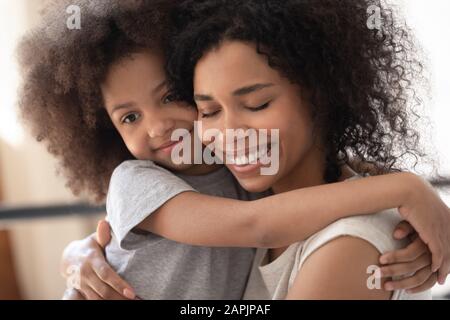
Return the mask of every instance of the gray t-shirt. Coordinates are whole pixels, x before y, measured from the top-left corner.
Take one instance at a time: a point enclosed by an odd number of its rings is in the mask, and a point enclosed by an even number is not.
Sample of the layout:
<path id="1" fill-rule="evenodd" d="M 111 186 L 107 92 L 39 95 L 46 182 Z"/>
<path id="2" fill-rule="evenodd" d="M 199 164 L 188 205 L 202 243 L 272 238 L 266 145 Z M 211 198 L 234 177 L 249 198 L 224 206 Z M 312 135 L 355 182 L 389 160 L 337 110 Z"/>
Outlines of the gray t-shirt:
<path id="1" fill-rule="evenodd" d="M 133 160 L 124 162 L 116 168 L 112 175 L 106 201 L 107 217 L 112 229 L 113 239 L 106 249 L 107 260 L 114 268 L 134 289 L 141 299 L 195 299 L 236 300 L 242 298 L 251 267 L 255 252 L 253 248 L 225 248 L 192 246 L 169 240 L 152 233 L 134 230 L 135 227 L 171 198 L 185 191 L 196 191 L 211 195 L 244 200 L 255 200 L 270 193 L 251 194 L 242 189 L 229 171 L 224 167 L 210 174 L 199 176 L 177 175 L 148 161 Z"/>

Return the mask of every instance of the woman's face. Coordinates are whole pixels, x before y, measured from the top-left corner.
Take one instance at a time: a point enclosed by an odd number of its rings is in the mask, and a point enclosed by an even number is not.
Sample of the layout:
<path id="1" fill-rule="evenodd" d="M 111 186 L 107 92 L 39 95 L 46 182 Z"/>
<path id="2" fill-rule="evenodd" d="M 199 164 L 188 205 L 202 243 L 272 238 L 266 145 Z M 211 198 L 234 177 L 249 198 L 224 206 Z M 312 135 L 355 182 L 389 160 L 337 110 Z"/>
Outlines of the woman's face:
<path id="1" fill-rule="evenodd" d="M 198 107 L 199 118 L 202 122 L 203 130 L 212 129 L 217 129 L 225 134 L 225 129 L 269 129 L 279 129 L 279 171 L 273 175 L 260 175 L 260 165 L 239 166 L 230 164 L 226 165 L 246 190 L 255 192 L 266 190 L 271 187 L 277 192 L 285 191 L 294 187 L 300 187 L 298 183 L 315 184 L 320 183 L 323 171 L 323 159 L 313 135 L 313 126 L 310 114 L 310 107 L 305 98 L 305 94 L 298 85 L 293 84 L 276 70 L 269 66 L 266 56 L 258 54 L 254 45 L 238 41 L 224 41 L 216 48 L 206 53 L 199 61 L 195 69 L 194 82 L 194 97 Z M 212 142 L 204 140 L 204 145 Z M 296 181 L 302 178 L 306 181 Z"/>
<path id="2" fill-rule="evenodd" d="M 163 55 L 147 51 L 142 51 L 121 60 L 111 67 L 102 86 L 102 92 L 106 109 L 114 125 L 120 134 L 127 147 L 134 157 L 140 160 L 152 160 L 167 168 L 179 171 L 184 171 L 192 169 L 193 165 L 189 164 L 174 164 L 171 157 L 171 152 L 177 143 L 171 141 L 171 135 L 174 129 L 186 129 L 192 133 L 194 124 L 193 123 L 197 118 L 197 111 L 193 108 L 184 103 L 172 100 L 166 85 L 166 78 Z M 186 139 L 192 139 L 193 134 L 186 135 Z"/>

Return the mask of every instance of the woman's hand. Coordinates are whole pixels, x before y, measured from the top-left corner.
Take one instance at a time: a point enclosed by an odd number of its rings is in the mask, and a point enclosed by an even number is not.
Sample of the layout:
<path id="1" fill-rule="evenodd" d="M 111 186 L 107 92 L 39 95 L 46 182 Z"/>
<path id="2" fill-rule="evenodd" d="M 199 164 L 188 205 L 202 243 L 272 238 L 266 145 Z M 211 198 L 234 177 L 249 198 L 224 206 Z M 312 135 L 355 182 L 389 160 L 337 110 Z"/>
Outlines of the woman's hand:
<path id="1" fill-rule="evenodd" d="M 64 293 L 62 300 L 86 300 L 84 297 L 77 289 L 73 288 L 67 288 Z"/>
<path id="2" fill-rule="evenodd" d="M 396 290 L 406 289 L 408 293 L 418 293 L 432 288 L 437 282 L 437 273 L 431 271 L 431 263 L 432 265 L 431 253 L 426 244 L 422 241 L 413 228 L 408 222 L 403 221 L 396 227 L 393 237 L 399 240 L 408 237 L 412 242 L 405 248 L 383 254 L 380 258 L 381 267 L 380 271 L 382 278 L 401 277 L 399 280 L 385 281 L 384 286 L 385 290 L 391 291 Z"/>
<path id="3" fill-rule="evenodd" d="M 97 228 L 97 238 L 92 235 L 83 240 L 75 241 L 69 244 L 64 251 L 61 263 L 61 273 L 67 280 L 68 286 L 63 299 L 79 299 L 81 294 L 84 298 L 89 300 L 110 299 L 135 299 L 136 297 L 130 285 L 123 280 L 111 267 L 107 262 L 103 253 L 104 247 L 111 241 L 109 224 L 105 221 L 100 221 Z"/>
<path id="4" fill-rule="evenodd" d="M 416 231 L 419 237 L 428 248 L 431 253 L 432 263 L 430 269 L 431 273 L 438 272 L 438 281 L 441 285 L 444 284 L 447 276 L 450 272 L 450 210 L 447 206 L 441 199 L 431 185 L 423 179 L 414 175 L 410 175 L 411 191 L 403 206 L 399 207 L 399 211 L 403 218 L 409 222 Z M 414 243 L 420 252 L 422 245 L 418 242 Z"/>

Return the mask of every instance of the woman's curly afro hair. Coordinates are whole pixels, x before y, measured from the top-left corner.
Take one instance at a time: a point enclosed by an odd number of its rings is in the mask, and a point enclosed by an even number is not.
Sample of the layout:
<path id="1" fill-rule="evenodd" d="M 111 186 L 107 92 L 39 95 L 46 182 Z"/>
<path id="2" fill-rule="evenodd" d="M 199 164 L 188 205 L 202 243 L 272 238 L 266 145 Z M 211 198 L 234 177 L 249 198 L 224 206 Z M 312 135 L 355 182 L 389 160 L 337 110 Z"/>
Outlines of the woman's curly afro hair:
<path id="1" fill-rule="evenodd" d="M 399 169 L 404 155 L 419 157 L 417 132 L 411 129 L 411 111 L 421 103 L 413 84 L 413 79 L 421 79 L 422 67 L 413 39 L 406 25 L 395 19 L 393 10 L 380 0 L 186 0 L 172 12 L 172 34 L 168 49 L 168 71 L 171 88 L 183 99 L 193 103 L 193 77 L 196 64 L 208 51 L 217 46 L 224 40 L 235 40 L 255 43 L 259 53 L 267 56 L 269 65 L 278 70 L 292 81 L 311 92 L 314 121 L 322 137 L 327 158 L 327 163 L 324 177 L 327 182 L 336 181 L 340 175 L 340 165 L 353 159 L 362 163 L 375 165 L 379 172 Z M 369 28 L 370 8 L 380 8 L 381 20 L 378 30 Z"/>
<path id="2" fill-rule="evenodd" d="M 41 25 L 24 38 L 19 47 L 19 58 L 22 69 L 24 84 L 21 90 L 19 104 L 21 117 L 37 140 L 46 143 L 49 152 L 60 160 L 60 170 L 68 179 L 67 186 L 76 194 L 87 190 L 95 202 L 103 202 L 113 169 L 124 160 L 133 159 L 118 133 L 113 126 L 104 108 L 100 87 L 111 65 L 126 56 L 144 48 L 161 47 L 161 38 L 167 31 L 167 12 L 176 1 L 164 0 L 132 1 L 94 0 L 56 1 L 47 9 Z M 69 5 L 79 5 L 82 28 L 71 30 L 67 26 L 67 19 L 71 16 L 66 11 Z"/>

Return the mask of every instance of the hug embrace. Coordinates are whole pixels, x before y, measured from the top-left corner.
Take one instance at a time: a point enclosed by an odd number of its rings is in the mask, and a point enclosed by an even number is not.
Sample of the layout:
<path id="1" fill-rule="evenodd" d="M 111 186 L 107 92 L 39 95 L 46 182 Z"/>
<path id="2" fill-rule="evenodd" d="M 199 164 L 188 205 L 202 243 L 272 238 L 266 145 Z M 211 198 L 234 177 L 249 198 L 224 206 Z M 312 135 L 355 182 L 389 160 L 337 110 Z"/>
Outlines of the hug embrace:
<path id="1" fill-rule="evenodd" d="M 430 299 L 430 288 L 438 282 L 442 284 L 450 270 L 450 210 L 426 180 L 406 170 L 407 156 L 422 158 L 420 135 L 415 129 L 414 106 L 421 102 L 413 86 L 421 77 L 422 64 L 409 29 L 383 0 L 156 0 L 150 1 L 61 1 L 48 11 L 43 24 L 21 42 L 20 57 L 24 80 L 20 105 L 22 118 L 35 137 L 60 161 L 60 170 L 67 178 L 67 185 L 75 194 L 88 193 L 97 203 L 106 203 L 107 219 L 99 223 L 97 233 L 67 246 L 60 269 L 70 285 L 65 294 L 65 299 L 188 299 L 234 300 L 245 299 Z M 212 156 L 233 161 L 206 163 L 202 161 L 175 161 L 174 155 L 193 157 L 197 138 L 205 151 L 214 143 Z M 79 5 L 81 18 L 80 28 L 68 30 L 66 6 Z M 368 7 L 379 7 L 382 21 L 378 29 L 367 28 Z M 227 136 L 227 129 L 268 133 L 263 140 L 260 135 Z M 215 130 L 219 135 L 203 135 L 194 124 L 200 123 L 203 130 Z M 269 174 L 260 174 L 275 161 L 277 169 Z M 176 129 L 186 133 L 173 139 Z"/>

